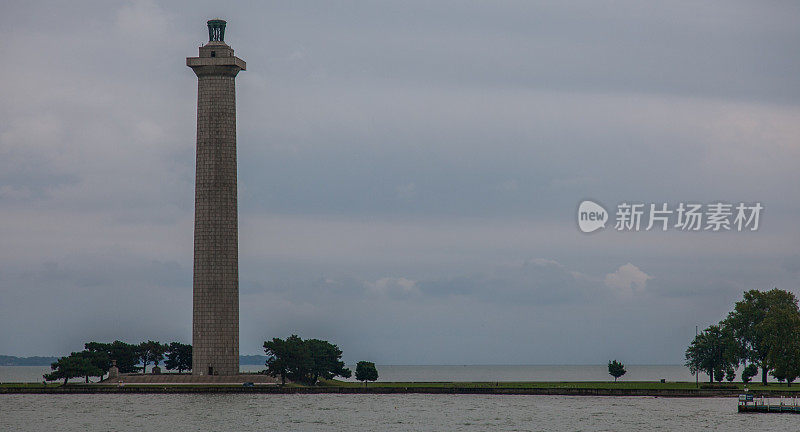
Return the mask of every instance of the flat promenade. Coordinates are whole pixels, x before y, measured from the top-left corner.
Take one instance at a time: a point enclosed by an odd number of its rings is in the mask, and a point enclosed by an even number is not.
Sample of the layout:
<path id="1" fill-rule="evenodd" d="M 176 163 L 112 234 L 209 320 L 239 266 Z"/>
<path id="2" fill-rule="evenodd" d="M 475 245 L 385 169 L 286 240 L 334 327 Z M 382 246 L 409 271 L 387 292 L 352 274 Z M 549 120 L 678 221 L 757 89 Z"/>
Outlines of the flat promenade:
<path id="1" fill-rule="evenodd" d="M 107 378 L 99 384 L 120 385 L 133 385 L 150 384 L 154 385 L 165 384 L 175 385 L 196 384 L 221 385 L 241 385 L 247 382 L 266 385 L 275 385 L 279 382 L 274 378 L 270 376 L 261 374 L 251 374 L 198 376 L 190 374 L 165 373 L 167 374 L 122 374 L 115 378 Z"/>

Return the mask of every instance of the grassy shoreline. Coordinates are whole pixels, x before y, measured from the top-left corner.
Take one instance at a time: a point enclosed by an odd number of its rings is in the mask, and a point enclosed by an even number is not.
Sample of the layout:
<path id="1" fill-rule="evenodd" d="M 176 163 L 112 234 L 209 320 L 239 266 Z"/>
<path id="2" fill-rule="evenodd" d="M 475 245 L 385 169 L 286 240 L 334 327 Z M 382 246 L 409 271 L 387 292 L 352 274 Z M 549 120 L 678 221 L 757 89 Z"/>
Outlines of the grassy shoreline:
<path id="1" fill-rule="evenodd" d="M 316 386 L 305 386 L 290 384 L 285 386 L 259 385 L 252 387 L 230 384 L 128 384 L 121 386 L 112 384 L 82 383 L 71 383 L 65 386 L 58 383 L 0 383 L 0 394 L 89 394 L 120 393 L 251 393 L 284 394 L 473 394 L 498 395 L 556 395 L 579 396 L 639 396 L 662 397 L 734 397 L 743 392 L 745 385 L 741 383 L 714 385 L 700 383 L 699 388 L 692 382 L 622 381 L 617 383 L 592 381 L 574 382 L 375 382 L 365 386 L 360 383 L 332 380 L 323 382 Z M 746 386 L 755 396 L 800 396 L 800 384 L 789 388 L 785 385 L 773 384 L 766 386 L 751 383 Z"/>

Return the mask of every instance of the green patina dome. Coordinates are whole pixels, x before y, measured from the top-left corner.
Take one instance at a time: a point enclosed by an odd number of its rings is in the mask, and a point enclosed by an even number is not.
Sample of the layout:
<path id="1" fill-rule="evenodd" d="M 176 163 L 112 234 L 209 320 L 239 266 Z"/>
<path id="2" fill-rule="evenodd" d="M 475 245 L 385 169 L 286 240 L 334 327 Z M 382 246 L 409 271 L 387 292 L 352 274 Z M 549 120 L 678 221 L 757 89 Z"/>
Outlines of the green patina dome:
<path id="1" fill-rule="evenodd" d="M 216 19 L 212 19 L 207 22 L 209 34 L 209 41 L 215 41 L 224 42 L 224 36 L 226 24 L 226 20 Z"/>

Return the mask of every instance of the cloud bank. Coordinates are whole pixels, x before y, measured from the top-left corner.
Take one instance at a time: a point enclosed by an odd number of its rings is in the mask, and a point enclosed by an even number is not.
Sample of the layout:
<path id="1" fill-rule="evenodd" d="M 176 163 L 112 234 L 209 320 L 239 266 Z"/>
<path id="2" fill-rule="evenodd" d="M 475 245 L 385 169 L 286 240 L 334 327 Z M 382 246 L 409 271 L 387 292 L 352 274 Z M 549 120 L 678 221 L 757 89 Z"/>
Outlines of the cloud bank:
<path id="1" fill-rule="evenodd" d="M 217 15 L 229 20 L 226 38 L 249 68 L 237 78 L 240 207 L 241 353 L 257 354 L 264 339 L 293 333 L 335 340 L 349 361 L 367 359 L 382 363 L 602 363 L 613 357 L 632 363 L 679 363 L 695 328 L 718 321 L 747 288 L 798 290 L 800 148 L 799 7 L 790 4 L 741 2 L 670 3 L 644 6 L 637 2 L 549 4 L 526 3 L 404 2 L 392 5 L 355 2 L 236 4 L 213 2 L 7 2 L 2 6 L 7 25 L 0 53 L 13 60 L 0 69 L 0 329 L 0 354 L 59 355 L 79 348 L 86 339 L 191 340 L 191 278 L 196 79 L 184 62 L 206 38 L 204 21 Z M 759 231 L 751 233 L 579 233 L 574 218 L 575 205 L 585 198 L 611 205 L 620 202 L 761 202 L 765 207 Z"/>

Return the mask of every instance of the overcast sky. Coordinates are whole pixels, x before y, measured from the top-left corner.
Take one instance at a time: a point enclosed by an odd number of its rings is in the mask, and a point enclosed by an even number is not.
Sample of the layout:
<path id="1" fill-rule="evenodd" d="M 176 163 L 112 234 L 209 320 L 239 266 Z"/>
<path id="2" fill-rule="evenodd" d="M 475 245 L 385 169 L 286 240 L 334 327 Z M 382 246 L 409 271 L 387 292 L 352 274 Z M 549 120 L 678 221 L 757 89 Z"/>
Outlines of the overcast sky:
<path id="1" fill-rule="evenodd" d="M 746 289 L 782 288 L 800 294 L 800 7 L 797 2 L 528 2 L 323 2 L 281 1 L 259 2 L 38 2 L 6 0 L 0 8 L 4 21 L 0 49 L 0 306 L 0 355 L 55 355 L 77 350 L 88 340 L 191 340 L 193 186 L 197 79 L 184 62 L 207 40 L 206 19 L 227 19 L 226 40 L 248 64 L 237 78 L 239 175 L 241 354 L 260 354 L 263 340 L 296 334 L 332 340 L 344 350 L 346 361 L 371 360 L 381 364 L 595 364 L 617 358 L 628 363 L 679 363 L 695 329 L 721 320 Z M 760 202 L 764 208 L 757 232 L 618 232 L 612 227 L 588 235 L 577 230 L 576 208 L 583 199 L 593 199 L 613 211 L 619 203 Z"/>

